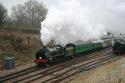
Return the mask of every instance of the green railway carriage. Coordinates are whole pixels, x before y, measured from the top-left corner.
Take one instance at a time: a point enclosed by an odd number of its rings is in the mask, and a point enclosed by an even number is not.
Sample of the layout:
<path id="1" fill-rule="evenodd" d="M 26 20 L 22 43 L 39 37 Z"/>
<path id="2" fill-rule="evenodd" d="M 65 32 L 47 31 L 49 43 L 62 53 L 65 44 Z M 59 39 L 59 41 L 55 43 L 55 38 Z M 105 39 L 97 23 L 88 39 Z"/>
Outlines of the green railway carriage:
<path id="1" fill-rule="evenodd" d="M 74 44 L 75 50 L 76 55 L 78 53 L 87 52 L 93 49 L 93 44 L 90 42 L 85 42 L 87 43 L 80 42 L 82 43 L 78 43 Z"/>
<path id="2" fill-rule="evenodd" d="M 111 43 L 110 39 L 105 39 L 107 40 L 99 40 L 88 42 L 80 42 L 74 43 L 70 43 L 65 46 L 65 53 L 64 57 L 71 56 L 71 57 L 80 53 L 83 53 L 94 50 L 98 50 L 106 47 L 110 45 Z"/>
<path id="3" fill-rule="evenodd" d="M 66 56 L 72 56 L 76 54 L 83 53 L 93 50 L 100 49 L 104 47 L 105 45 L 104 46 L 104 41 L 99 40 L 99 41 L 83 42 L 73 43 L 71 43 L 66 45 Z"/>
<path id="4" fill-rule="evenodd" d="M 93 44 L 93 48 L 96 49 L 100 49 L 104 47 L 104 41 L 92 41 Z"/>
<path id="5" fill-rule="evenodd" d="M 81 42 L 77 43 L 73 43 L 67 44 L 67 47 L 73 47 L 74 49 L 74 54 L 77 54 L 90 51 L 90 50 L 95 49 L 93 47 L 93 43 L 89 42 Z M 73 52 L 73 49 L 72 50 Z"/>

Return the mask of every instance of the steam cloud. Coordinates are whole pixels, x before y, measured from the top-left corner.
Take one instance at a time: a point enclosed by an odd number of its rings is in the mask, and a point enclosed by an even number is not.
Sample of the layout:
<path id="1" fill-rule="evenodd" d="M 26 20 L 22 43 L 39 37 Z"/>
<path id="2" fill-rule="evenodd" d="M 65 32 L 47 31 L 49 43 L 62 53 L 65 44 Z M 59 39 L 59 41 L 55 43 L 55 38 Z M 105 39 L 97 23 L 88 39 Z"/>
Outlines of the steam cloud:
<path id="1" fill-rule="evenodd" d="M 105 31 L 120 32 L 124 32 L 125 22 L 125 1 L 123 0 L 60 0 L 59 5 L 60 6 L 53 6 L 48 8 L 48 13 L 45 21 L 41 23 L 41 39 L 44 44 L 45 45 L 53 39 L 56 43 L 65 44 L 70 42 L 74 42 L 78 40 L 84 40 L 84 41 L 95 38 L 100 38 L 100 36 L 105 34 L 107 32 Z"/>

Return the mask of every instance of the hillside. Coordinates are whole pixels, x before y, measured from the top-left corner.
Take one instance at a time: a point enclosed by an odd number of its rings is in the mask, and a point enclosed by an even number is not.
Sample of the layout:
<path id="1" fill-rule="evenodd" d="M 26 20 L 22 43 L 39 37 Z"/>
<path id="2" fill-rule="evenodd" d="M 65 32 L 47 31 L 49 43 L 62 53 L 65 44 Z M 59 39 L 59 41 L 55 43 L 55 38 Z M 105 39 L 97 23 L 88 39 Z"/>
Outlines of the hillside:
<path id="1" fill-rule="evenodd" d="M 40 38 L 40 34 L 38 33 L 29 33 L 25 32 L 13 31 L 1 31 L 0 34 L 0 70 L 4 69 L 3 68 L 4 60 L 4 58 L 9 57 L 15 57 L 16 59 L 16 66 L 18 66 L 34 62 L 32 60 L 34 57 L 36 51 L 41 47 Z"/>

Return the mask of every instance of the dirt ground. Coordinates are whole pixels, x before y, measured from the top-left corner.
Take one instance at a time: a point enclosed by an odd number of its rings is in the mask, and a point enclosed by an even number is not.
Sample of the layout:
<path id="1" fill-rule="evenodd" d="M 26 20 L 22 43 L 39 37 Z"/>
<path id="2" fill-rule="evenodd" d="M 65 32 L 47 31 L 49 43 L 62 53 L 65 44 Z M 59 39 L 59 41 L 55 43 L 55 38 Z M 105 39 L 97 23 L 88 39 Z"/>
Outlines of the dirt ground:
<path id="1" fill-rule="evenodd" d="M 125 55 L 121 56 L 119 56 L 119 59 L 115 60 L 112 61 L 103 65 L 97 67 L 89 71 L 86 71 L 74 76 L 73 77 L 69 79 L 67 83 L 125 83 Z"/>

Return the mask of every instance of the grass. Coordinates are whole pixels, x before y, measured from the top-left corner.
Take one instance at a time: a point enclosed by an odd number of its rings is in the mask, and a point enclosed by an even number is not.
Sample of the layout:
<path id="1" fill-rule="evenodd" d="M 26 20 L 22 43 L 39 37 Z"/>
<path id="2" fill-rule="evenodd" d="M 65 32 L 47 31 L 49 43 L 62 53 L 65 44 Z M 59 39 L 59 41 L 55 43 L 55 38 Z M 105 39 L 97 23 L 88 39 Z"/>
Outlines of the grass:
<path id="1" fill-rule="evenodd" d="M 3 60 L 5 58 L 5 54 L 1 52 L 0 53 L 0 60 Z"/>
<path id="2" fill-rule="evenodd" d="M 41 34 L 30 34 L 32 33 L 28 34 L 30 33 L 17 32 L 11 31 L 12 32 L 6 31 L 2 32 L 0 32 L 0 68 L 2 64 L 3 66 L 4 58 L 7 57 L 15 57 L 16 59 L 16 65 L 19 66 L 27 64 L 34 62 L 32 61 L 37 50 L 41 47 L 40 37 L 39 35 Z M 28 42 L 28 37 L 30 38 L 29 41 L 29 45 Z"/>

